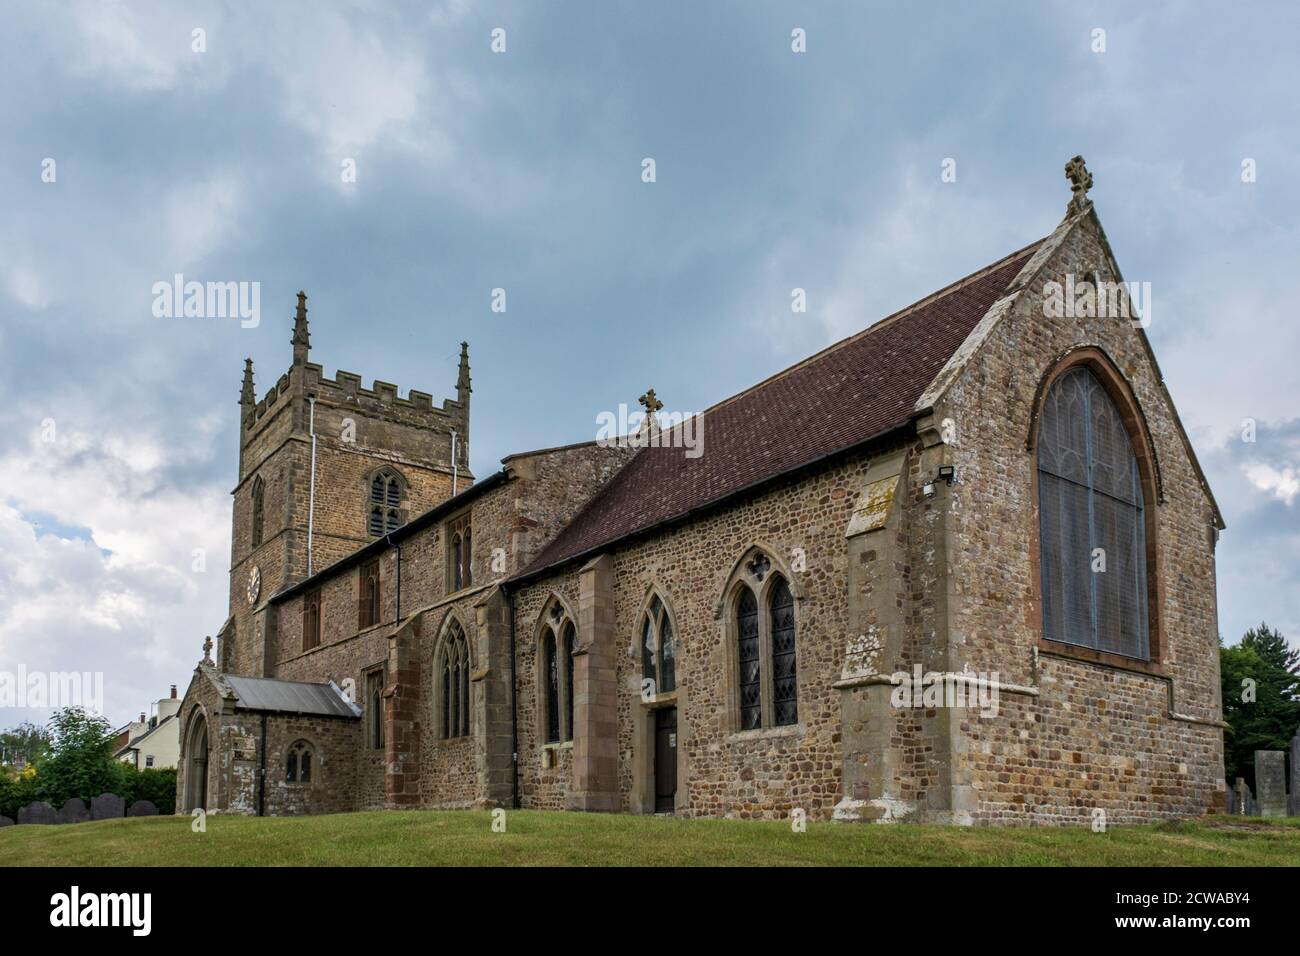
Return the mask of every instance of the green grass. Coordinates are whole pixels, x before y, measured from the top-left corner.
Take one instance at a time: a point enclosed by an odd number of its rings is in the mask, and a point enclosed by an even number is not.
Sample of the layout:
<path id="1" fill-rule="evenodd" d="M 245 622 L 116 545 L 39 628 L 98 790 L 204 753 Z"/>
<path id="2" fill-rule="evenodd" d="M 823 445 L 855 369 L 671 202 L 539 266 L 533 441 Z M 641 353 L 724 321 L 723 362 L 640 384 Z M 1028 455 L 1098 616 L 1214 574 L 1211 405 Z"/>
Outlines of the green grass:
<path id="1" fill-rule="evenodd" d="M 406 811 L 263 819 L 223 815 L 209 816 L 206 833 L 193 833 L 189 818 L 168 817 L 104 821 L 64 826 L 25 826 L 0 829 L 0 866 L 439 865 L 752 865 L 982 865 L 1165 866 L 1300 865 L 1300 819 L 1266 821 L 1219 817 L 1093 832 L 1088 828 L 954 828 L 912 825 L 886 826 L 810 823 L 805 833 L 793 833 L 789 823 L 683 819 L 534 811 L 508 812 L 506 833 L 492 832 L 490 813 Z"/>

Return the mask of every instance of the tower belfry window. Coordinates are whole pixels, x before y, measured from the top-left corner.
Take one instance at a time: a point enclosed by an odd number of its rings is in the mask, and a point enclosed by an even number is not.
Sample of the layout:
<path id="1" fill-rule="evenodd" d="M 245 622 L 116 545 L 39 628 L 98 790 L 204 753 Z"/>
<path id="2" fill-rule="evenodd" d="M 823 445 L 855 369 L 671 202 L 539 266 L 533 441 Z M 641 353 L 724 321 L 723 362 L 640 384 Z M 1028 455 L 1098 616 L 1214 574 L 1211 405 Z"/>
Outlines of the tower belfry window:
<path id="1" fill-rule="evenodd" d="M 368 501 L 367 533 L 374 538 L 395 530 L 404 523 L 403 512 L 404 487 L 401 477 L 393 470 L 385 469 L 371 477 Z"/>

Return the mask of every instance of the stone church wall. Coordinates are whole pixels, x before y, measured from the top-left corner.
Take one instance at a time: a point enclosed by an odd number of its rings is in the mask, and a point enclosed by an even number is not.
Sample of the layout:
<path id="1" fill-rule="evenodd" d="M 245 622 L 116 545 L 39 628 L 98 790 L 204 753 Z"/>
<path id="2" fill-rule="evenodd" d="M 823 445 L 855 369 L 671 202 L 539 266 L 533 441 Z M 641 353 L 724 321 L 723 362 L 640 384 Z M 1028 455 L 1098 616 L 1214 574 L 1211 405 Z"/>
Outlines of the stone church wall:
<path id="1" fill-rule="evenodd" d="M 955 666 L 1000 673 L 1003 682 L 1036 687 L 1040 697 L 1003 694 L 998 718 L 971 717 L 963 723 L 958 761 L 967 795 L 965 806 L 975 822 L 1087 824 L 1099 808 L 1113 824 L 1200 813 L 1220 800 L 1222 759 L 1212 507 L 1179 432 L 1176 416 L 1139 332 L 1124 318 L 1047 318 L 1042 308 L 1042 282 L 1097 273 L 1103 281 L 1118 279 L 1091 222 L 1085 221 L 1070 232 L 1041 275 L 994 330 L 949 392 L 936 418 L 951 417 L 960 436 L 952 452 L 959 482 L 951 492 L 952 547 L 962 558 L 954 567 L 951 625 L 961 648 Z M 1097 345 L 1111 358 L 1137 398 L 1153 443 L 1165 502 L 1156 507 L 1161 658 L 1150 674 L 1040 652 L 1041 614 L 1037 591 L 1036 455 L 1027 447 L 1036 394 L 1044 377 L 1068 349 Z M 1151 316 L 1157 322 L 1177 320 L 1157 308 Z"/>

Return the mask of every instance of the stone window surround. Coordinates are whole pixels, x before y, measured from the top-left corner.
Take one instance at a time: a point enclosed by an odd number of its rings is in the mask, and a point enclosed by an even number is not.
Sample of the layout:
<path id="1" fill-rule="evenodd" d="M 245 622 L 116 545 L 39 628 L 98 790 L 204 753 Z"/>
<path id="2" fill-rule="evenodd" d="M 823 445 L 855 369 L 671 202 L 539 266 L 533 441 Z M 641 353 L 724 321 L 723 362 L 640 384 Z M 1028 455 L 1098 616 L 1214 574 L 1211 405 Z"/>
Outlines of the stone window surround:
<path id="1" fill-rule="evenodd" d="M 780 558 L 778 549 L 759 544 L 748 545 L 730 572 L 714 614 L 719 621 L 727 665 L 726 704 L 728 740 L 740 741 L 803 734 L 803 725 L 800 720 L 793 724 L 776 726 L 773 722 L 770 595 L 778 575 L 786 581 L 794 598 L 796 681 L 801 683 L 803 671 L 799 649 L 804 626 L 801 609 L 806 593 L 797 578 Z M 736 619 L 738 603 L 744 586 L 752 591 L 758 604 L 761 698 L 760 727 L 747 729 L 742 728 L 740 703 L 738 631 Z M 769 564 L 760 582 L 749 566 L 759 553 L 766 558 Z M 797 692 L 797 700 L 804 696 Z"/>
<path id="2" fill-rule="evenodd" d="M 298 780 L 290 781 L 282 778 L 281 782 L 284 786 L 296 789 L 311 789 L 319 786 L 323 762 L 320 749 L 313 741 L 306 737 L 302 737 L 294 740 L 286 749 L 280 765 L 286 768 L 287 777 L 287 761 L 300 745 L 304 745 L 306 753 L 310 754 L 310 780 L 305 782 Z M 295 765 L 296 776 L 300 775 L 299 764 Z"/>
<path id="3" fill-rule="evenodd" d="M 445 591 L 448 595 L 461 593 L 474 587 L 473 564 L 474 549 L 473 536 L 472 505 L 449 517 L 442 523 L 441 536 L 444 543 L 445 575 Z M 461 587 L 456 588 L 456 551 L 454 545 L 454 538 L 463 532 L 470 542 L 470 550 L 463 567 Z"/>
<path id="4" fill-rule="evenodd" d="M 655 672 L 655 693 L 646 697 L 643 692 L 641 700 L 643 705 L 652 704 L 665 705 L 675 703 L 677 696 L 676 690 L 677 682 L 676 678 L 677 652 L 680 647 L 677 637 L 676 619 L 662 588 L 653 584 L 648 592 L 639 612 L 631 652 L 635 672 L 639 675 L 642 688 L 646 679 L 642 651 L 646 621 L 657 597 L 661 608 L 660 613 L 670 632 L 673 649 L 674 671 L 674 689 L 660 693 L 658 689 L 662 676 L 660 672 L 662 661 L 662 626 L 651 621 L 652 632 L 655 646 L 652 651 L 652 659 Z"/>
<path id="5" fill-rule="evenodd" d="M 432 718 L 433 738 L 432 743 L 435 748 L 453 747 L 476 738 L 476 725 L 473 687 L 480 677 L 476 668 L 475 642 L 472 637 L 473 633 L 457 609 L 453 607 L 447 613 L 439 626 L 437 639 L 434 646 L 430 679 L 432 686 Z M 442 723 L 443 703 L 443 674 L 444 654 L 453 626 L 458 626 L 465 645 L 466 665 L 468 669 L 467 687 L 470 698 L 467 707 L 469 728 L 467 734 L 456 736 L 444 736 Z"/>
<path id="6" fill-rule="evenodd" d="M 562 639 L 569 624 L 577 635 L 577 617 L 564 599 L 552 591 L 544 602 L 534 628 L 536 706 L 537 732 L 539 751 L 556 750 L 573 747 L 573 729 L 569 724 L 568 698 L 575 692 L 566 679 L 570 650 L 567 642 Z M 557 666 L 559 670 L 559 690 L 560 740 L 546 741 L 548 698 L 548 681 L 544 649 L 544 638 L 548 629 L 553 633 L 556 644 Z M 552 609 L 559 607 L 559 617 L 552 617 Z"/>
<path id="7" fill-rule="evenodd" d="M 386 463 L 370 471 L 364 479 L 363 494 L 363 522 L 364 536 L 359 540 L 372 541 L 384 536 L 370 534 L 370 518 L 374 508 L 380 508 L 383 514 L 384 534 L 388 533 L 387 528 L 387 519 L 390 511 L 396 511 L 398 527 L 404 525 L 408 519 L 407 505 L 409 494 L 409 484 L 404 474 L 394 465 Z M 373 500 L 373 483 L 375 479 L 382 476 L 388 479 L 395 479 L 398 486 L 399 502 L 396 508 L 389 506 L 386 500 L 382 503 Z"/>
<path id="8" fill-rule="evenodd" d="M 384 715 L 382 711 L 375 713 L 371 706 L 370 682 L 373 677 L 379 676 L 379 700 L 381 709 L 385 698 L 384 693 L 387 682 L 387 660 L 374 663 L 363 668 L 361 674 L 361 686 L 365 695 L 364 702 L 366 750 L 381 752 L 386 749 L 386 737 L 384 737 Z M 376 726 L 382 743 L 375 746 Z"/>
<path id="9" fill-rule="evenodd" d="M 1164 501 L 1159 465 L 1145 417 L 1129 384 L 1107 353 L 1101 348 L 1089 345 L 1072 347 L 1057 357 L 1039 382 L 1032 409 L 1026 452 L 1031 457 L 1032 515 L 1029 546 L 1031 561 L 1032 604 L 1030 614 L 1040 653 L 1152 676 L 1166 677 L 1164 662 L 1167 652 L 1163 613 L 1164 583 L 1162 553 L 1158 539 L 1159 509 Z M 1148 602 L 1149 660 L 1145 661 L 1118 654 L 1051 640 L 1043 636 L 1041 567 L 1037 465 L 1037 440 L 1042 410 L 1051 386 L 1062 375 L 1081 364 L 1089 369 L 1114 403 L 1126 427 L 1138 465 L 1144 498 Z"/>

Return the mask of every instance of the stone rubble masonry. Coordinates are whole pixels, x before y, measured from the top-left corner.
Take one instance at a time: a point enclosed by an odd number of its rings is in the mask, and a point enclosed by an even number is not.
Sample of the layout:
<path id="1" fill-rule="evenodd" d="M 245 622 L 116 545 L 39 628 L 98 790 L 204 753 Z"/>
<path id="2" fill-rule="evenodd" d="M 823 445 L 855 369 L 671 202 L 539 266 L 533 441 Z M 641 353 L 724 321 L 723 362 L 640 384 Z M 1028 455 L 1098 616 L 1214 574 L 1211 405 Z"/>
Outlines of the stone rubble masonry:
<path id="1" fill-rule="evenodd" d="M 448 594 L 445 522 L 423 529 L 401 543 L 401 621 L 397 620 L 396 548 L 380 556 L 381 624 L 358 630 L 359 568 L 353 567 L 321 576 L 321 644 L 309 650 L 302 650 L 302 593 L 277 602 L 264 598 L 243 634 L 262 633 L 262 643 L 250 653 L 235 652 L 234 660 L 265 660 L 267 677 L 322 683 L 332 680 L 353 692 L 363 710 L 367 673 L 384 671 L 385 748 L 370 748 L 363 719 L 345 757 L 335 756 L 331 787 L 346 779 L 348 792 L 333 802 L 332 810 L 412 806 L 462 807 L 509 805 L 514 790 L 510 698 L 510 604 L 496 584 L 524 567 L 590 497 L 613 476 L 634 450 L 587 443 L 512 456 L 505 461 L 509 480 L 475 498 L 469 506 L 473 538 L 471 588 Z M 446 628 L 453 618 L 460 623 L 469 644 L 471 663 L 471 736 L 441 740 L 435 667 Z M 220 790 L 209 805 L 255 814 L 257 768 L 250 760 L 232 761 L 223 749 Z M 222 717 L 220 740 L 255 738 L 261 730 L 243 715 Z M 186 763 L 183 753 L 178 782 L 178 808 L 184 804 Z M 304 795 L 291 793 L 275 799 L 287 806 L 307 805 Z M 268 813 L 272 805 L 271 791 L 286 790 L 268 771 Z M 218 739 L 210 744 L 210 771 L 217 758 Z M 267 725 L 276 728 L 285 718 L 271 715 Z M 196 698 L 214 696 L 192 684 Z"/>
<path id="2" fill-rule="evenodd" d="M 460 491 L 474 483 L 462 447 L 453 470 L 451 430 L 467 443 L 469 423 L 468 392 L 435 408 L 428 394 L 412 390 L 407 398 L 400 398 L 394 385 L 376 380 L 373 390 L 361 387 L 361 377 L 341 370 L 333 380 L 324 377 L 320 365 L 297 360 L 257 405 L 243 405 L 239 481 L 234 490 L 230 598 L 234 629 L 230 648 L 222 648 L 221 663 L 231 672 L 263 677 L 274 671 L 274 653 L 254 626 L 255 610 L 282 588 L 307 576 L 308 512 L 312 514 L 312 570 L 319 571 L 370 542 L 368 524 L 370 479 L 379 468 L 392 467 L 404 481 L 403 521 L 422 513 L 453 494 L 453 471 Z M 252 545 L 252 488 L 257 476 L 264 482 L 262 543 Z M 314 509 L 311 505 L 311 397 L 315 398 L 316 478 Z M 251 607 L 247 599 L 248 574 L 257 566 L 263 581 L 257 603 Z"/>
<path id="3" fill-rule="evenodd" d="M 579 444 L 505 459 L 505 479 L 468 503 L 473 530 L 472 586 L 449 593 L 446 521 L 431 523 L 401 541 L 401 609 L 396 604 L 397 549 L 382 553 L 380 624 L 358 631 L 359 570 L 354 564 L 321 574 L 321 646 L 302 650 L 302 593 L 271 599 L 284 583 L 302 577 L 306 494 L 301 392 L 319 389 L 318 424 L 335 430 L 355 391 L 364 450 L 327 447 L 317 479 L 321 553 L 340 557 L 365 541 L 354 537 L 369 469 L 393 459 L 413 489 L 410 518 L 447 495 L 447 448 L 427 444 L 457 411 L 401 406 L 380 385 L 365 395 L 341 372 L 332 393 L 308 365 L 296 366 L 246 430 L 237 503 L 227 670 L 365 689 L 367 673 L 383 672 L 385 747 L 371 748 L 361 720 L 267 719 L 266 812 L 297 813 L 380 807 L 507 806 L 516 793 L 522 807 L 654 812 L 653 708 L 674 705 L 678 712 L 677 815 L 780 819 L 800 808 L 811 818 L 999 825 L 1131 823 L 1199 813 L 1224 803 L 1214 553 L 1219 518 L 1142 330 L 1122 318 L 1050 318 L 1043 309 L 1044 285 L 1070 276 L 1121 279 L 1091 205 L 1083 204 L 1043 244 L 921 398 L 908 427 L 756 487 L 708 511 L 622 540 L 521 581 L 509 582 L 605 485 L 633 451 Z M 1153 660 L 1128 661 L 1042 641 L 1034 427 L 1044 385 L 1066 362 L 1087 359 L 1122 393 L 1141 432 L 1138 453 L 1151 488 Z M 735 599 L 749 561 L 759 552 L 791 583 L 797 632 L 798 723 L 739 730 Z M 183 747 L 193 720 L 208 720 L 208 807 L 256 813 L 262 716 L 232 710 L 217 667 L 201 665 L 184 701 Z M 578 624 L 572 743 L 545 743 L 539 636 L 550 603 L 559 602 Z M 894 706 L 895 674 L 916 668 L 940 674 L 974 672 L 996 695 L 996 709 Z M 469 737 L 441 739 L 441 648 L 453 621 L 467 636 L 471 668 Z M 677 688 L 643 702 L 639 645 L 643 614 L 654 595 L 663 600 L 675 635 Z M 284 750 L 298 738 L 320 749 L 321 779 L 295 791 L 282 781 Z M 268 539 L 250 555 L 246 495 L 253 466 L 267 473 Z M 263 565 L 264 593 L 253 610 L 243 598 L 248 560 Z M 177 807 L 185 806 L 187 763 L 183 753 Z M 940 466 L 954 467 L 954 483 L 937 479 Z M 418 456 L 408 448 L 417 433 L 426 436 Z"/>

